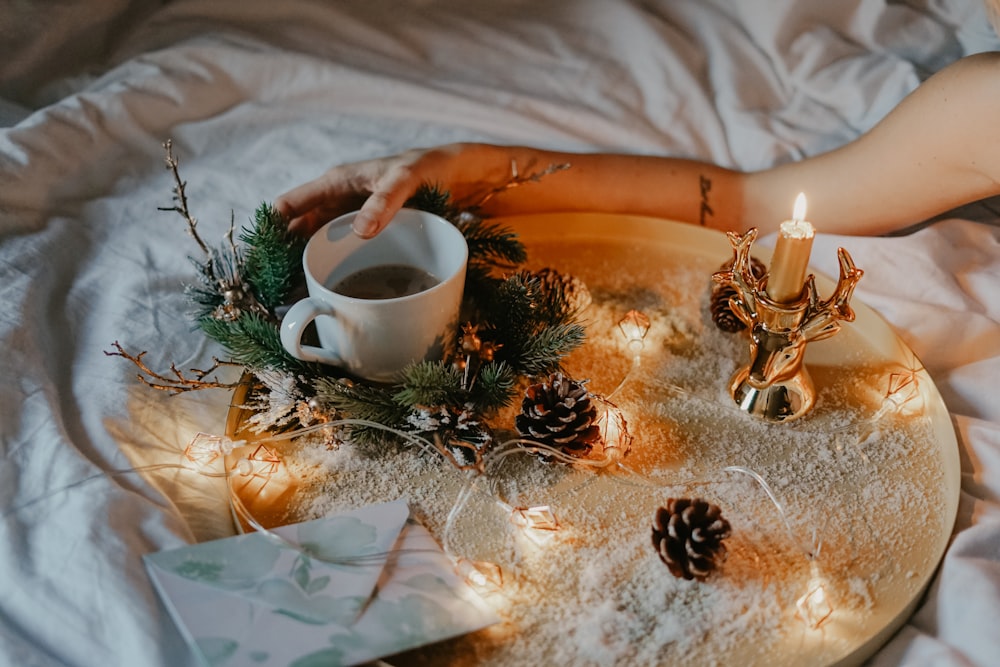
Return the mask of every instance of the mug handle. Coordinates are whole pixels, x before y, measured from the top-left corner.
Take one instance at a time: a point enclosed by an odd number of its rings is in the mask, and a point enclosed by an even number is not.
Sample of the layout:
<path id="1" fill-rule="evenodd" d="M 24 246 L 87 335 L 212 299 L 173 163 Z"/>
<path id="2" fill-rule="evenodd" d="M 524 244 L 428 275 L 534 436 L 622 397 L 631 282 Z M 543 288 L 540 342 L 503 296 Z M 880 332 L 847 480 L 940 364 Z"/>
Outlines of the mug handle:
<path id="1" fill-rule="evenodd" d="M 294 357 L 304 361 L 325 363 L 335 365 L 339 365 L 343 362 L 336 353 L 329 349 L 301 344 L 302 333 L 308 325 L 320 315 L 326 315 L 334 317 L 336 313 L 331 306 L 317 299 L 308 297 L 297 302 L 288 311 L 281 322 L 280 336 L 283 347 Z"/>

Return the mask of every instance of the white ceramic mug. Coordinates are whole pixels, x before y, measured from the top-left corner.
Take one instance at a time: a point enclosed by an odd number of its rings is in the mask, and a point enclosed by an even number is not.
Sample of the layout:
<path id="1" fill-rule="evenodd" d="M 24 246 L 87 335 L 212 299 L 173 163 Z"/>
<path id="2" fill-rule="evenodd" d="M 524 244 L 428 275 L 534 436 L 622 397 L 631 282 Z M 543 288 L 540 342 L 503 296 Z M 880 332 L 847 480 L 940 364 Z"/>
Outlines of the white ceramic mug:
<path id="1" fill-rule="evenodd" d="M 302 259 L 309 296 L 293 305 L 281 323 L 281 342 L 288 352 L 298 359 L 336 365 L 357 376 L 379 382 L 397 381 L 400 371 L 413 361 L 439 359 L 456 335 L 469 250 L 462 232 L 440 216 L 412 209 L 403 209 L 379 235 L 366 241 L 353 234 L 352 223 L 356 213 L 344 215 L 324 225 L 307 243 Z M 401 266 L 422 272 L 410 287 L 426 287 L 414 293 L 399 296 L 384 291 L 393 280 L 401 281 Z M 377 296 L 364 286 L 361 292 L 352 292 L 349 284 L 374 274 Z M 320 346 L 302 345 L 303 331 L 314 320 Z"/>

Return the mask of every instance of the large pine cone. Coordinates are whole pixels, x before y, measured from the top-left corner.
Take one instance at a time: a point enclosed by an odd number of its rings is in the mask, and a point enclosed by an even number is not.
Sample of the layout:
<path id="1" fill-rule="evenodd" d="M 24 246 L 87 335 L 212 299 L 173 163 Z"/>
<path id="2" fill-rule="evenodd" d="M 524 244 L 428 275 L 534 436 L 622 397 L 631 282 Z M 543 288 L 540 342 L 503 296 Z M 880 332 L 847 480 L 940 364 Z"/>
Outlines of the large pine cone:
<path id="1" fill-rule="evenodd" d="M 716 326 L 723 331 L 730 333 L 735 333 L 743 330 L 747 327 L 733 312 L 729 304 L 729 299 L 738 293 L 731 285 L 724 283 L 714 283 L 710 294 L 710 311 L 712 319 Z M 758 259 L 751 257 L 751 269 L 756 279 L 763 277 L 767 270 L 766 266 Z M 728 261 L 718 269 L 724 271 L 732 269 L 733 261 Z"/>
<path id="2" fill-rule="evenodd" d="M 660 557 L 674 576 L 703 581 L 718 564 L 725 559 L 727 551 L 722 541 L 731 534 L 730 524 L 723 518 L 719 507 L 699 498 L 670 498 L 665 507 L 660 507 L 655 514 L 652 530 L 652 542 Z"/>
<path id="3" fill-rule="evenodd" d="M 571 456 L 585 457 L 600 438 L 600 431 L 597 425 L 597 409 L 583 383 L 572 380 L 557 372 L 552 374 L 547 380 L 528 387 L 522 400 L 521 413 L 515 419 L 515 426 L 521 437 L 558 449 Z M 551 458 L 541 454 L 543 459 Z"/>

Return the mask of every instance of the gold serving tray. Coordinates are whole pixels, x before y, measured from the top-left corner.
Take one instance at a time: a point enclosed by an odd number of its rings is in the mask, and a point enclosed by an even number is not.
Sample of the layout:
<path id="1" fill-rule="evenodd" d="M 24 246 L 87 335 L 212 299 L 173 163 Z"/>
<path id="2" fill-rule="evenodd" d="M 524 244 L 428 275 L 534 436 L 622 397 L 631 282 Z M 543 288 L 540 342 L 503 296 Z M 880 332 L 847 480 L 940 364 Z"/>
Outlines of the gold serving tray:
<path id="1" fill-rule="evenodd" d="M 534 462 L 510 466 L 519 497 L 535 496 L 551 504 L 565 526 L 551 546 L 511 546 L 508 523 L 489 501 L 472 506 L 455 525 L 451 548 L 472 559 L 494 561 L 514 576 L 498 603 L 505 625 L 389 660 L 392 664 L 505 664 L 520 660 L 585 659 L 563 644 L 580 641 L 589 626 L 600 640 L 588 655 L 599 656 L 606 647 L 624 665 L 654 658 L 667 664 L 856 665 L 872 655 L 910 616 L 931 579 L 948 544 L 958 507 L 960 471 L 957 442 L 949 414 L 932 380 L 909 349 L 878 314 L 855 299 L 856 320 L 831 339 L 811 344 L 805 359 L 820 394 L 815 410 L 795 424 L 764 424 L 740 412 L 725 393 L 729 375 L 744 359 L 743 338 L 715 330 L 707 311 L 711 275 L 733 252 L 724 234 L 661 219 L 600 214 L 548 214 L 497 219 L 517 232 L 528 248 L 529 268 L 551 267 L 584 281 L 594 301 L 584 315 L 589 341 L 565 361 L 572 377 L 589 379 L 591 392 L 606 393 L 628 374 L 632 361 L 615 325 L 630 308 L 643 311 L 653 323 L 641 354 L 641 363 L 614 396 L 635 438 L 623 469 L 614 474 L 539 472 Z M 651 514 L 671 495 L 701 495 L 719 504 L 734 527 L 726 563 L 705 583 L 674 580 L 648 545 Z M 433 532 L 442 530 L 449 503 L 465 482 L 461 475 L 413 475 L 410 502 Z M 297 478 L 282 486 L 278 498 L 254 508 L 252 498 L 243 500 L 264 526 L 304 519 L 294 499 L 300 494 L 338 494 L 336 485 L 309 491 L 310 480 Z M 833 611 L 817 628 L 808 627 L 794 601 L 820 577 Z M 226 433 L 244 437 L 246 384 L 234 393 Z M 566 619 L 573 600 L 599 608 L 615 599 L 619 609 L 606 618 L 624 624 L 616 629 L 577 609 Z M 642 627 L 635 647 L 607 646 Z M 817 274 L 820 295 L 832 293 L 833 281 Z M 564 574 L 553 576 L 552 561 L 567 563 Z M 501 428 L 513 420 L 510 412 L 497 417 Z M 768 484 L 776 505 L 751 472 Z M 753 253 L 766 262 L 769 251 L 757 248 Z"/>

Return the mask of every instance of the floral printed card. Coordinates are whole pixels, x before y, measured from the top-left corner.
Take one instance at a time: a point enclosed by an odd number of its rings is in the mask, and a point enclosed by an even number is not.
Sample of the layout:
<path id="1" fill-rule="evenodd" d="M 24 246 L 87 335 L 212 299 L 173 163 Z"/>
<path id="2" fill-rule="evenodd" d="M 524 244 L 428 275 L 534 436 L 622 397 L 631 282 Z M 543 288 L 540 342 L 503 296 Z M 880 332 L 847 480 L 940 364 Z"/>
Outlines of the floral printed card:
<path id="1" fill-rule="evenodd" d="M 498 620 L 477 595 L 456 577 L 450 563 L 428 531 L 410 519 L 405 502 L 397 501 L 273 530 L 282 538 L 254 533 L 147 555 L 145 559 L 150 576 L 183 634 L 206 666 L 246 665 L 307 667 L 356 664 L 486 627 Z"/>

